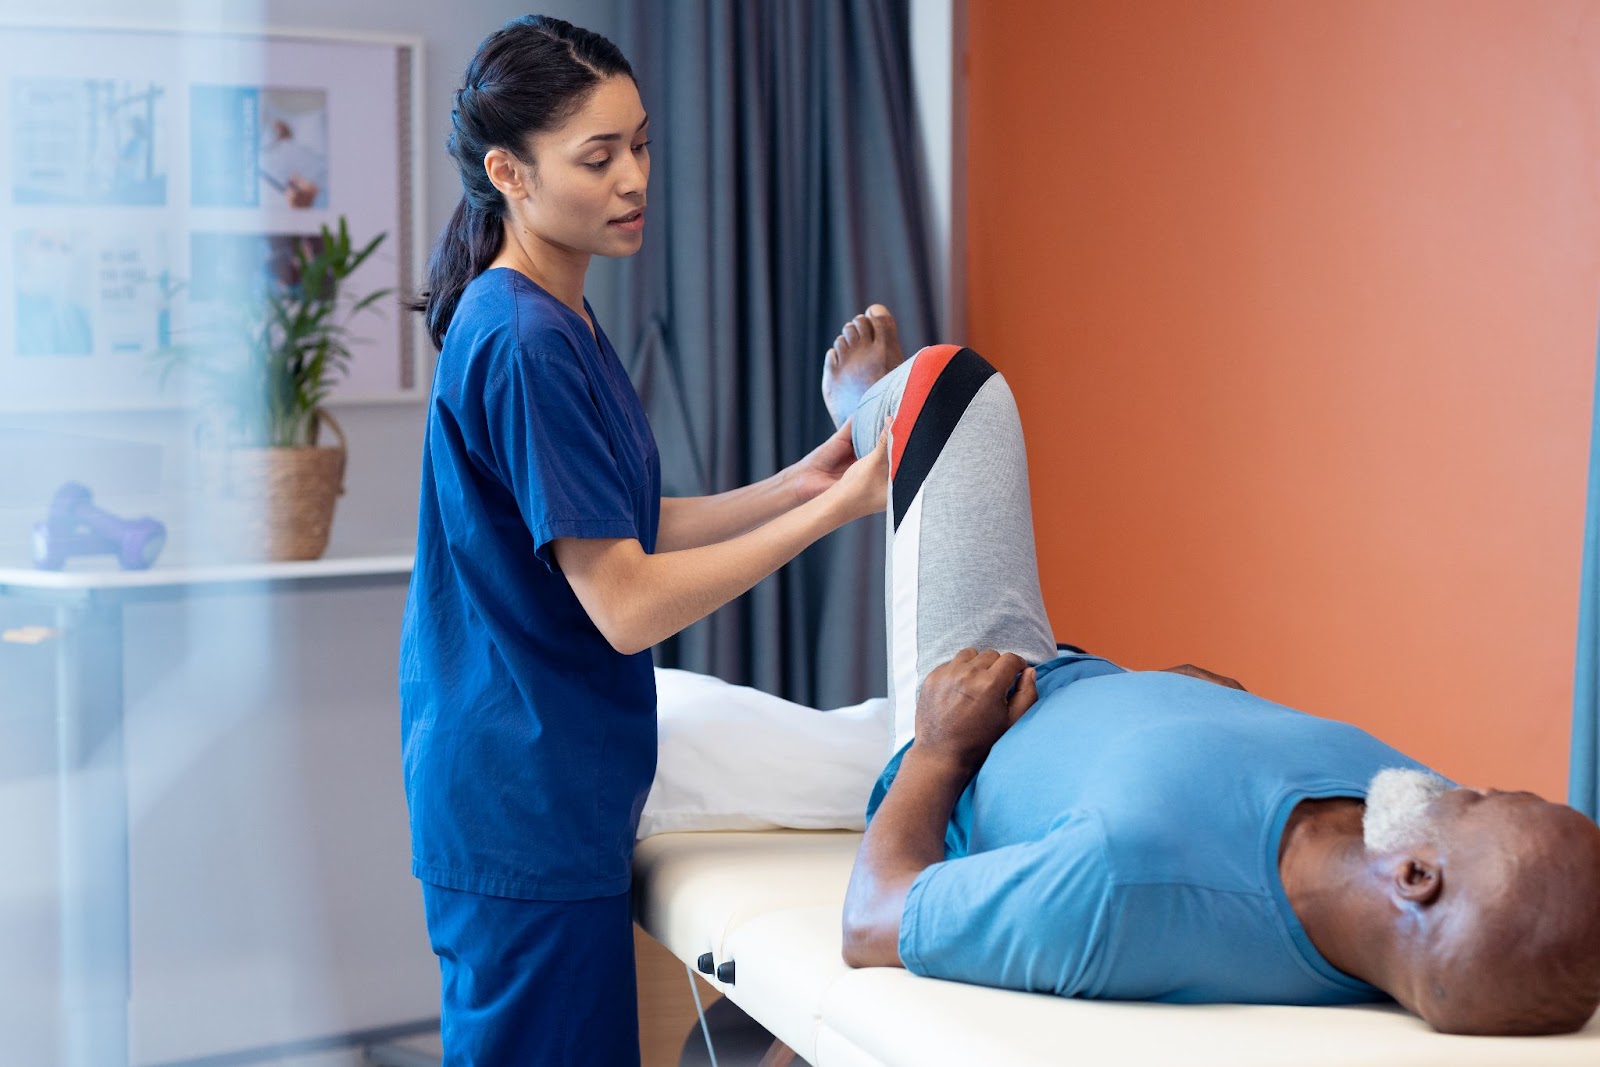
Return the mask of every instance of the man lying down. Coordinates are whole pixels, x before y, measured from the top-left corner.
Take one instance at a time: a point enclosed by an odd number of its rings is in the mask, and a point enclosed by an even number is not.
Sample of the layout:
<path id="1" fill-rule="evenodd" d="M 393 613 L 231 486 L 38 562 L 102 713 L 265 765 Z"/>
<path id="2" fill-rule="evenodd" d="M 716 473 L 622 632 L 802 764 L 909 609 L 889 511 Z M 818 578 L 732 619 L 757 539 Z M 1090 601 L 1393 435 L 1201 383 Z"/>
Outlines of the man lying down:
<path id="1" fill-rule="evenodd" d="M 1392 997 L 1441 1031 L 1471 1034 L 1544 1034 L 1581 1029 L 1600 1003 L 1600 828 L 1576 811 L 1529 795 L 1457 788 L 1355 727 L 1290 710 L 1223 684 L 1162 672 L 1126 672 L 1094 656 L 1064 655 L 1028 671 L 1009 702 L 1005 697 L 1023 663 L 1016 655 L 968 649 L 928 676 L 921 689 L 914 740 L 888 771 L 853 872 L 844 915 L 844 959 L 853 966 L 903 966 L 918 974 L 1070 996 L 1173 1001 L 1338 1004 Z"/>
<path id="2" fill-rule="evenodd" d="M 844 959 L 852 966 L 903 966 L 918 974 L 1067 996 L 1168 1001 L 1339 1004 L 1392 997 L 1440 1031 L 1468 1034 L 1553 1034 L 1581 1029 L 1600 1005 L 1600 827 L 1576 810 L 1530 795 L 1458 787 L 1355 727 L 1281 707 L 1197 667 L 1138 673 L 1054 643 L 1039 592 L 1020 429 L 1010 391 L 995 370 L 968 349 L 928 348 L 902 363 L 888 312 L 876 307 L 847 327 L 828 354 L 823 387 L 837 422 L 851 412 L 858 453 L 872 447 L 885 420 L 891 424 L 890 542 L 887 561 L 894 754 L 878 783 L 844 908 Z"/>

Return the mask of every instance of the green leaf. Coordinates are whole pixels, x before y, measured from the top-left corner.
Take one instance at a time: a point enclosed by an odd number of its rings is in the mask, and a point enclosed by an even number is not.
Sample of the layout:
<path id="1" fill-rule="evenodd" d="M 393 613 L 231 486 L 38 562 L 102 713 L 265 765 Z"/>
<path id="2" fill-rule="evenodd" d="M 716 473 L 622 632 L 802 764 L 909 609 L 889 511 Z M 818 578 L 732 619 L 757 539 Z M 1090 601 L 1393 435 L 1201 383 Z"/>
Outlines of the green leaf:
<path id="1" fill-rule="evenodd" d="M 353 244 L 347 219 L 340 215 L 335 226 L 319 225 L 319 243 L 295 241 L 290 254 L 296 277 L 295 285 L 267 285 L 253 300 L 227 311 L 235 345 L 221 338 L 205 344 L 175 345 L 158 354 L 163 387 L 180 366 L 187 368 L 230 423 L 229 439 L 250 443 L 307 443 L 314 409 L 327 400 L 347 373 L 353 357 L 351 345 L 365 342 L 348 324 L 357 315 L 373 309 L 396 290 L 385 288 L 359 295 L 344 292 L 346 280 L 380 248 L 388 235 L 381 232 L 357 247 Z"/>
<path id="2" fill-rule="evenodd" d="M 355 303 L 349 311 L 352 316 L 372 305 L 377 301 L 396 291 L 392 288 L 377 291 L 368 295 Z"/>

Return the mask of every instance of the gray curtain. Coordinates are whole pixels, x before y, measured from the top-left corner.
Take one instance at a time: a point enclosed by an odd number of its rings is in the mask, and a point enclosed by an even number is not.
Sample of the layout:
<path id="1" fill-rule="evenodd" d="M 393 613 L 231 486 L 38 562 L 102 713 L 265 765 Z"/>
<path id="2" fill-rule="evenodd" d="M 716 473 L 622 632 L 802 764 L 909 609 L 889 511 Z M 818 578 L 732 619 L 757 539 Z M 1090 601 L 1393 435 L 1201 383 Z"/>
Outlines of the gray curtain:
<path id="1" fill-rule="evenodd" d="M 821 357 L 845 319 L 877 300 L 896 313 L 908 353 L 935 339 L 926 183 L 918 149 L 910 72 L 907 0 L 706 0 L 672 3 L 621 0 L 616 40 L 634 65 L 651 123 L 653 166 L 645 247 L 615 268 L 615 304 L 604 320 L 644 400 L 660 446 L 667 496 L 720 492 L 766 476 L 804 455 L 832 430 L 819 394 Z M 827 538 L 747 595 L 660 647 L 658 663 L 698 670 L 826 709 L 885 692 L 881 519 L 855 524 Z"/>

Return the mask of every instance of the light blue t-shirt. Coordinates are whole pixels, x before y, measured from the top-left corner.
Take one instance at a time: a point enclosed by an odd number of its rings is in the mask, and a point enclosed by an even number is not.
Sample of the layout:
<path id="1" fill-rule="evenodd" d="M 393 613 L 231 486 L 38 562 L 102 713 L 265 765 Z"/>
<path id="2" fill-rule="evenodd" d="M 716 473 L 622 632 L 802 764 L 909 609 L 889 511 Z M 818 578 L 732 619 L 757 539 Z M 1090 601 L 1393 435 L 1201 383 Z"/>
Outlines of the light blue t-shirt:
<path id="1" fill-rule="evenodd" d="M 915 880 L 904 907 L 899 943 L 902 960 L 913 973 L 988 985 L 1090 998 L 1319 1005 L 1384 999 L 1381 991 L 1336 970 L 1315 950 L 1289 905 L 1278 875 L 1279 846 L 1286 819 L 1302 799 L 1364 795 L 1372 775 L 1384 768 L 1422 766 L 1353 726 L 1304 714 L 1250 694 L 1169 672 L 1126 672 L 1097 657 L 1067 655 L 1040 668 L 1040 701 L 1000 740 L 957 804 L 947 828 L 947 861 L 930 866 Z"/>

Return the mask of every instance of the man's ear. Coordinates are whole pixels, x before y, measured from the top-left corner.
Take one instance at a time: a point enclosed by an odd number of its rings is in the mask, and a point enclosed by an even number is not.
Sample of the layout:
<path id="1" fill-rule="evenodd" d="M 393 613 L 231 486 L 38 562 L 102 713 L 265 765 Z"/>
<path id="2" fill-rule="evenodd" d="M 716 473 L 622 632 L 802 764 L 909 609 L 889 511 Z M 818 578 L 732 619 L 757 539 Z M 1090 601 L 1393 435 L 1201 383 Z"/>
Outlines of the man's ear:
<path id="1" fill-rule="evenodd" d="M 1396 858 L 1392 871 L 1391 883 L 1395 894 L 1401 900 L 1425 907 L 1434 904 L 1441 894 L 1443 886 L 1443 871 L 1432 855 L 1404 855 Z"/>
<path id="2" fill-rule="evenodd" d="M 484 165 L 487 176 L 499 192 L 509 200 L 525 199 L 529 193 L 524 177 L 525 168 L 515 156 L 504 148 L 497 147 L 489 149 L 484 158 Z"/>

